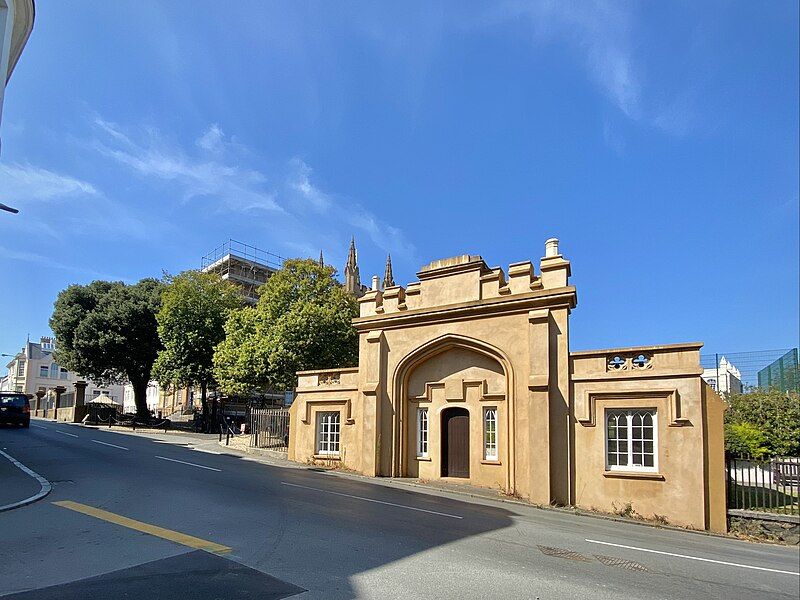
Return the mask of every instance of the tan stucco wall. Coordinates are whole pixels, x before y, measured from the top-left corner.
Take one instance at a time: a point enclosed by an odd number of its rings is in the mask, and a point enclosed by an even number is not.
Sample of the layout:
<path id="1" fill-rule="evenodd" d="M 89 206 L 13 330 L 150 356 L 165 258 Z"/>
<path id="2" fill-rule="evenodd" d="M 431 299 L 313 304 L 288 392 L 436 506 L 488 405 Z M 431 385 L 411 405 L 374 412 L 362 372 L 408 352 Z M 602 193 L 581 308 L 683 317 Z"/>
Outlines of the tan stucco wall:
<path id="1" fill-rule="evenodd" d="M 569 316 L 577 301 L 576 290 L 569 285 L 570 265 L 556 249 L 540 261 L 538 276 L 530 262 L 512 264 L 507 271 L 487 267 L 480 257 L 464 256 L 431 263 L 418 273 L 420 282 L 367 292 L 359 301 L 361 316 L 353 321 L 359 333 L 359 368 L 298 373 L 297 397 L 291 409 L 290 458 L 301 462 L 336 462 L 367 475 L 405 476 L 435 479 L 442 476 L 441 412 L 451 406 L 465 407 L 470 416 L 470 484 L 503 489 L 540 504 L 570 504 L 606 511 L 621 509 L 628 502 L 643 517 L 665 516 L 672 523 L 699 528 L 725 529 L 721 404 L 703 391 L 699 361 L 700 343 L 569 353 Z M 658 414 L 658 469 L 656 473 L 607 473 L 604 414 L 606 408 L 655 408 Z M 331 410 L 341 412 L 341 446 L 339 460 L 316 456 L 316 414 Z M 489 406 L 498 409 L 498 460 L 484 461 L 483 410 Z M 416 456 L 416 412 L 419 405 L 428 407 L 429 427 L 428 457 L 423 461 Z M 653 360 L 641 369 L 628 362 L 621 370 L 607 366 L 610 357 L 619 352 L 629 359 L 642 351 Z"/>
<path id="2" fill-rule="evenodd" d="M 299 462 L 328 464 L 333 463 L 357 471 L 363 471 L 363 447 L 360 428 L 357 424 L 363 422 L 363 408 L 356 386 L 359 369 L 334 369 L 298 373 L 298 385 L 296 397 L 290 409 L 290 423 L 291 431 L 289 439 L 288 458 Z M 321 412 L 340 412 L 340 457 L 316 456 L 316 433 L 317 415 Z"/>
<path id="3" fill-rule="evenodd" d="M 725 476 L 724 423 L 725 402 L 704 380 L 701 385 L 705 397 L 706 425 L 705 431 L 706 439 L 706 484 L 708 491 L 707 503 L 708 507 L 708 529 L 717 532 L 727 532 L 727 509 Z"/>
<path id="4" fill-rule="evenodd" d="M 457 407 L 465 408 L 470 414 L 470 482 L 476 485 L 501 489 L 506 489 L 506 476 L 503 466 L 507 464 L 507 436 L 508 427 L 505 398 L 506 388 L 506 379 L 503 367 L 499 362 L 485 355 L 466 348 L 455 347 L 435 355 L 412 370 L 408 378 L 409 395 L 414 399 L 406 404 L 406 476 L 427 479 L 439 479 L 442 475 L 442 438 L 442 412 L 448 408 Z M 487 408 L 495 408 L 498 412 L 498 431 L 503 441 L 498 447 L 498 459 L 487 461 L 484 457 L 483 413 Z M 428 457 L 417 457 L 417 432 L 416 428 L 417 408 L 428 408 L 429 426 Z"/>
<path id="5" fill-rule="evenodd" d="M 666 517 L 670 523 L 702 529 L 725 527 L 724 476 L 720 459 L 722 428 L 718 399 L 706 402 L 699 364 L 699 343 L 674 347 L 648 347 L 572 354 L 572 374 L 576 424 L 574 433 L 576 462 L 575 471 L 574 502 L 577 506 L 609 512 L 619 511 L 629 503 L 636 512 L 646 518 Z M 606 439 L 605 410 L 622 409 L 655 409 L 657 414 L 657 472 L 620 472 L 606 469 Z M 616 354 L 629 357 L 642 352 L 652 357 L 652 368 L 642 371 L 632 370 L 614 373 L 606 368 L 606 359 Z M 712 404 L 713 420 L 707 418 L 707 404 Z M 722 492 L 722 505 L 719 501 L 720 488 Z M 713 465 L 707 474 L 707 464 Z"/>

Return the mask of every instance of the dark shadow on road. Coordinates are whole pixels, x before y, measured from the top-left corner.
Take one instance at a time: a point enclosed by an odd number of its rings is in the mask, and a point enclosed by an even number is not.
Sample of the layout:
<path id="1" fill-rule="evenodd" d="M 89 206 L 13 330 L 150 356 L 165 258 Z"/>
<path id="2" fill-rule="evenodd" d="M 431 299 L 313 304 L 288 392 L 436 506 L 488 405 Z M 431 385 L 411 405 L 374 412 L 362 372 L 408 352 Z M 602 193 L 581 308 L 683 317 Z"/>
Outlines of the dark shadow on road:
<path id="1" fill-rule="evenodd" d="M 48 501 L 30 508 L 42 511 L 42 519 L 56 519 L 65 527 L 86 528 L 96 524 L 91 517 L 66 512 L 49 501 L 71 500 L 233 547 L 230 558 L 271 576 L 309 590 L 314 596 L 348 598 L 358 595 L 351 583 L 352 577 L 429 550 L 512 525 L 512 513 L 504 509 L 347 478 L 301 468 L 276 467 L 228 454 L 211 454 L 138 436 L 125 436 L 88 428 L 69 428 L 81 437 L 65 437 L 39 430 L 32 437 L 26 429 L 2 435 L 2 445 L 18 446 L 18 458 L 49 479 L 74 481 L 70 486 L 57 486 Z M 65 550 L 58 556 L 63 573 L 79 572 L 84 553 Z M 90 549 L 107 557 L 107 570 L 90 573 L 96 575 L 131 566 L 114 562 L 115 544 L 110 541 L 107 548 Z M 105 440 L 130 448 L 126 452 L 92 443 L 92 438 Z M 160 456 L 221 470 L 211 471 L 156 458 Z M 142 553 L 141 564 L 157 557 Z"/>

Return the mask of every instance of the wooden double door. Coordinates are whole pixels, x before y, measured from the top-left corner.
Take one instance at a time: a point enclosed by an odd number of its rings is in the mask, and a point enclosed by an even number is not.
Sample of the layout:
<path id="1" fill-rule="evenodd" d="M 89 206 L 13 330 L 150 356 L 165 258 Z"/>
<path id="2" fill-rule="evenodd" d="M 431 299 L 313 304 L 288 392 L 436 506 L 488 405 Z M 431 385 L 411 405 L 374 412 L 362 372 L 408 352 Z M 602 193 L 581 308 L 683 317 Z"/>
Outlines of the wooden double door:
<path id="1" fill-rule="evenodd" d="M 465 408 L 453 407 L 442 411 L 442 438 L 441 472 L 443 477 L 451 477 L 470 478 L 470 465 L 469 438 L 470 430 L 469 413 Z"/>

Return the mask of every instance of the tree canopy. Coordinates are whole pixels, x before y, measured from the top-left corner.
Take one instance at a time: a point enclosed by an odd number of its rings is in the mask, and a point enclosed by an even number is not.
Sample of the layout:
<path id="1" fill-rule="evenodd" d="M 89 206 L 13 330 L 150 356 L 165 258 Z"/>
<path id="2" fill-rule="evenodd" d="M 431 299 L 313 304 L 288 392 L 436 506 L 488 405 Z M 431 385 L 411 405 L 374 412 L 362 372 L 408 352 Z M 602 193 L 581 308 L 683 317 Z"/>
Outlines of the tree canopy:
<path id="1" fill-rule="evenodd" d="M 356 300 L 340 286 L 334 277 L 337 272 L 332 267 L 322 266 L 316 261 L 303 259 L 286 260 L 283 268 L 271 277 L 261 289 L 259 302 L 255 308 L 246 307 L 231 313 L 225 326 L 226 339 L 218 346 L 214 356 L 215 372 L 219 385 L 228 393 L 245 393 L 255 390 L 286 390 L 295 388 L 297 370 L 332 368 L 356 365 L 358 358 L 358 338 L 351 321 L 357 314 Z"/>
<path id="2" fill-rule="evenodd" d="M 130 381 L 133 386 L 137 413 L 147 415 L 146 390 L 152 366 L 161 347 L 158 335 L 155 315 L 159 308 L 162 285 L 158 280 L 148 278 L 130 286 L 120 282 L 96 281 L 86 285 L 72 285 L 61 291 L 56 300 L 50 326 L 58 342 L 55 356 L 59 364 L 86 377 L 101 381 Z"/>
<path id="3" fill-rule="evenodd" d="M 733 394 L 727 397 L 728 408 L 725 414 L 725 422 L 726 450 L 740 456 L 749 455 L 756 459 L 765 456 L 797 456 L 800 451 L 800 399 L 796 392 L 786 392 L 776 389 L 754 389 L 741 394 Z"/>
<path id="4" fill-rule="evenodd" d="M 167 276 L 161 298 L 161 307 L 156 316 L 158 331 L 163 346 L 153 366 L 152 376 L 164 387 L 177 386 L 197 386 L 201 388 L 204 413 L 208 416 L 205 389 L 215 384 L 213 364 L 214 349 L 225 337 L 224 327 L 230 312 L 242 306 L 242 298 L 235 285 L 221 279 L 217 274 L 194 271 L 187 271 L 174 277 Z"/>

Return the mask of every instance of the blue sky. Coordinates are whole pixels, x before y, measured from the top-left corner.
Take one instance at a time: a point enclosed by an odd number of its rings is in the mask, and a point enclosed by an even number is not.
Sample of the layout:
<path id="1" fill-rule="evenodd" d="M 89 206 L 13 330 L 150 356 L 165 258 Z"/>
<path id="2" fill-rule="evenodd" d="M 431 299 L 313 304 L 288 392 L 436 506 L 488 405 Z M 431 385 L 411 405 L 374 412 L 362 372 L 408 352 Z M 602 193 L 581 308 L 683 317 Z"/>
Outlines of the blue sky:
<path id="1" fill-rule="evenodd" d="M 798 344 L 798 6 L 796 2 L 510 2 L 506 3 L 180 2 L 38 2 L 35 29 L 7 89 L 3 118 L 0 187 L 4 202 L 21 208 L 20 215 L 0 214 L 0 250 L 6 292 L 0 295 L 0 352 L 15 352 L 27 337 L 45 335 L 54 297 L 67 284 L 105 278 L 130 280 L 198 267 L 201 256 L 230 237 L 285 256 L 318 256 L 320 249 L 341 271 L 351 234 L 356 236 L 363 280 L 382 272 L 386 254 L 391 251 L 398 283 L 411 282 L 422 263 L 462 253 L 481 254 L 491 266 L 542 257 L 545 238 L 558 236 L 580 298 L 571 323 L 572 349 L 701 340 L 709 353 L 770 349 Z"/>

